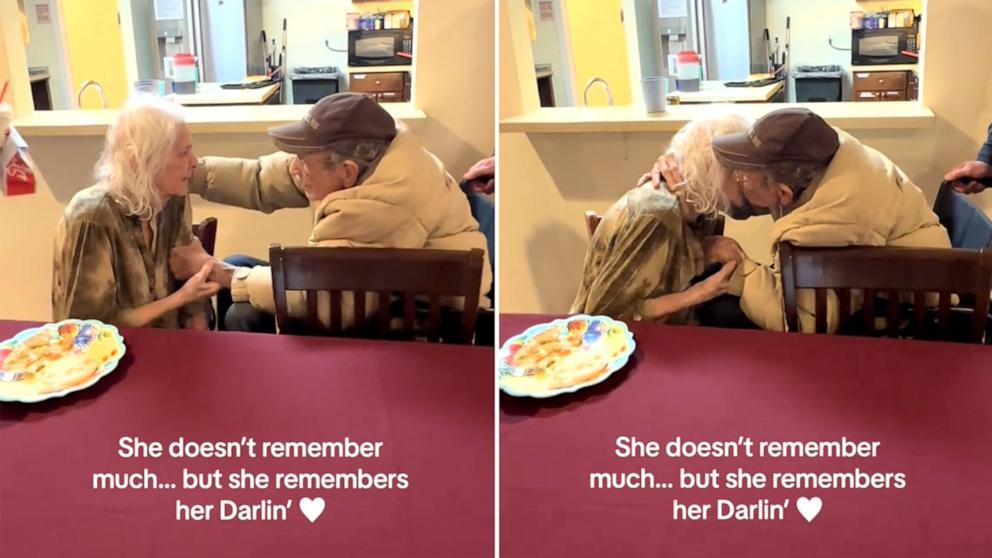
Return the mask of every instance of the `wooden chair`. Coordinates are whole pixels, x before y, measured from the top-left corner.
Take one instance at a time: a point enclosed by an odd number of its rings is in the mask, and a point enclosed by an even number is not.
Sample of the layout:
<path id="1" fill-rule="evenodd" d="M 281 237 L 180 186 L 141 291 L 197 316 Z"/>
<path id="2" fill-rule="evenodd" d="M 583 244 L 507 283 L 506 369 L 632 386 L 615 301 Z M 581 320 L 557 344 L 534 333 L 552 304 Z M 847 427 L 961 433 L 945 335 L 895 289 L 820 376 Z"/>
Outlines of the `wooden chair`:
<path id="1" fill-rule="evenodd" d="M 276 322 L 280 332 L 294 334 L 314 334 L 399 339 L 415 339 L 422 336 L 432 343 L 441 340 L 442 316 L 441 297 L 463 297 L 465 309 L 459 312 L 457 330 L 444 339 L 462 343 L 471 343 L 475 331 L 484 254 L 483 250 L 460 251 L 420 249 L 282 247 L 274 243 L 269 249 L 276 310 Z M 306 316 L 302 318 L 291 317 L 288 310 L 287 291 L 304 291 L 306 299 Z M 355 322 L 351 328 L 342 325 L 343 306 L 342 293 L 352 291 Z M 320 291 L 328 292 L 330 300 L 330 327 L 321 323 L 318 312 L 318 295 Z M 366 293 L 377 295 L 377 307 L 374 316 L 366 316 Z M 418 318 L 417 305 L 423 299 L 427 300 L 426 328 Z M 402 331 L 393 330 L 391 309 L 402 315 Z"/>
<path id="2" fill-rule="evenodd" d="M 212 217 L 208 217 L 199 223 L 192 226 L 193 233 L 200 241 L 205 251 L 210 255 L 214 255 L 214 252 L 218 222 L 216 218 Z"/>
<path id="3" fill-rule="evenodd" d="M 898 302 L 900 293 L 913 293 L 911 334 L 915 338 L 933 337 L 933 313 L 926 308 L 925 293 L 939 293 L 939 303 L 936 318 L 937 337 L 947 339 L 951 332 L 952 315 L 970 314 L 964 337 L 971 342 L 980 343 L 987 327 L 990 291 L 992 287 L 992 252 L 954 249 L 855 247 L 831 248 L 800 248 L 787 243 L 779 243 L 779 252 L 787 326 L 792 331 L 799 331 L 797 290 L 806 288 L 815 289 L 815 328 L 817 333 L 825 333 L 827 329 L 827 289 L 834 289 L 839 299 L 840 333 L 875 335 L 876 310 L 876 295 L 883 293 L 887 296 L 884 334 L 890 337 L 902 336 L 907 332 L 901 326 L 910 310 Z M 851 290 L 863 290 L 863 303 L 861 324 L 851 319 Z M 974 302 L 968 313 L 962 306 L 951 308 L 951 293 L 962 295 L 972 295 Z"/>
<path id="4" fill-rule="evenodd" d="M 602 216 L 599 215 L 595 212 L 590 210 L 585 212 L 585 220 L 588 237 L 591 239 L 593 236 L 598 226 L 602 220 Z"/>
<path id="5" fill-rule="evenodd" d="M 595 212 L 590 210 L 585 212 L 585 220 L 588 237 L 591 239 L 603 218 Z M 714 235 L 721 235 L 724 233 L 725 223 L 725 218 L 723 215 L 719 215 L 716 220 L 712 233 Z"/>

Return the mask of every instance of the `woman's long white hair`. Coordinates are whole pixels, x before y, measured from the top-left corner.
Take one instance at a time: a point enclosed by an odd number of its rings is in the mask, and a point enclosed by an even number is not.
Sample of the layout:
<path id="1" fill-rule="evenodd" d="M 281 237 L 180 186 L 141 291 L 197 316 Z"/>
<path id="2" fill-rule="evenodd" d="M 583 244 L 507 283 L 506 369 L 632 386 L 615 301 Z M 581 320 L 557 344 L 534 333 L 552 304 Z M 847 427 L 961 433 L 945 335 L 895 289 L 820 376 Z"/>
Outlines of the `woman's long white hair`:
<path id="1" fill-rule="evenodd" d="M 131 98 L 125 107 L 119 112 L 107 131 L 104 148 L 96 167 L 96 179 L 107 184 L 110 193 L 124 208 L 127 214 L 137 216 L 143 220 L 149 220 L 162 209 L 165 201 L 155 184 L 155 178 L 164 166 L 177 138 L 179 128 L 185 122 L 182 113 L 177 106 L 155 97 L 145 95 Z"/>
<path id="2" fill-rule="evenodd" d="M 712 149 L 713 138 L 746 131 L 751 123 L 743 115 L 726 112 L 696 119 L 684 126 L 672 139 L 668 151 L 675 159 L 684 178 L 683 184 L 673 186 L 684 191 L 684 200 L 700 215 L 712 215 L 727 209 L 728 203 L 722 189 L 723 182 L 730 179 L 730 171 L 718 163 Z"/>

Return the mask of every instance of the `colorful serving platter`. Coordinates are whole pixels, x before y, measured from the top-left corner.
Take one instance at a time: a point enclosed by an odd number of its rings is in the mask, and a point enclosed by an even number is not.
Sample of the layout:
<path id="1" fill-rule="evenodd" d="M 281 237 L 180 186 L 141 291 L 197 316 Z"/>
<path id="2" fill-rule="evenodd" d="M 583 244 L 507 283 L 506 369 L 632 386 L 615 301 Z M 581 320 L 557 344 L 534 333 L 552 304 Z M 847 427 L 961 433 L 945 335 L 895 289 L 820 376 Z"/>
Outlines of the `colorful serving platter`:
<path id="1" fill-rule="evenodd" d="M 509 395 L 525 397 L 545 398 L 575 391 L 601 382 L 626 365 L 636 345 L 631 333 L 625 324 L 605 316 L 577 315 L 536 325 L 507 340 L 499 351 L 498 370 L 500 388 Z"/>
<path id="2" fill-rule="evenodd" d="M 15 336 L 0 343 L 0 401 L 36 402 L 65 395 L 89 387 L 114 370 L 126 351 L 123 340 L 116 327 L 94 320 L 81 320 L 71 319 L 24 330 Z"/>

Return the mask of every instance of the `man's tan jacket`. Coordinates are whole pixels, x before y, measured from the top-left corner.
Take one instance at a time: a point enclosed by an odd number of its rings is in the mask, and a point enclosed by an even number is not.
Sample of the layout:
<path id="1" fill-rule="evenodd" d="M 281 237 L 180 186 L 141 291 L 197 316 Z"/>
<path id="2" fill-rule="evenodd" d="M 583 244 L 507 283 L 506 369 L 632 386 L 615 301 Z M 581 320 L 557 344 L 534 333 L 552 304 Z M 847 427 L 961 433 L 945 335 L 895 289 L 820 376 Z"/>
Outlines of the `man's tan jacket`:
<path id="1" fill-rule="evenodd" d="M 883 154 L 863 144 L 839 129 L 840 147 L 819 183 L 801 194 L 796 208 L 776 221 L 773 226 L 771 237 L 773 249 L 780 242 L 789 242 L 795 245 L 829 247 L 856 245 L 862 246 L 951 247 L 948 234 L 930 207 L 922 191 Z M 773 269 L 746 259 L 734 281 L 741 293 L 741 307 L 748 317 L 763 329 L 783 331 L 785 327 L 782 287 L 778 261 Z M 812 290 L 802 289 L 797 296 L 801 330 L 811 332 L 815 330 L 815 299 Z M 829 292 L 827 325 L 831 332 L 836 330 L 839 320 L 837 315 L 839 303 L 835 294 Z M 860 301 L 852 297 L 852 310 L 860 308 Z"/>

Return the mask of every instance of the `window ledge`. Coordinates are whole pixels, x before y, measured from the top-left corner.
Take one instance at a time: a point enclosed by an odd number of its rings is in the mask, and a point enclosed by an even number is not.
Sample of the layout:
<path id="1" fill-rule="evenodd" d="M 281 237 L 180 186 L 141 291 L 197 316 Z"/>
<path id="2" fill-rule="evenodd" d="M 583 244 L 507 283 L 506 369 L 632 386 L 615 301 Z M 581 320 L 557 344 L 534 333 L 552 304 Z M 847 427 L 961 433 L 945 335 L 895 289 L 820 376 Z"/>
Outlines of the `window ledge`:
<path id="1" fill-rule="evenodd" d="M 262 106 L 241 105 L 237 106 L 185 107 L 183 111 L 192 134 L 247 133 L 264 132 L 270 127 L 299 120 L 303 117 L 312 105 L 270 105 Z M 35 111 L 31 114 L 14 120 L 14 125 L 19 133 L 26 138 L 49 136 L 103 136 L 118 110 L 62 110 L 58 111 Z M 413 129 L 426 120 L 426 115 L 411 103 L 382 103 L 383 107 L 397 120 L 402 121 Z"/>
<path id="2" fill-rule="evenodd" d="M 806 107 L 820 115 L 832 125 L 848 130 L 929 128 L 934 122 L 934 113 L 917 101 L 894 102 L 791 103 L 671 105 L 665 113 L 654 115 L 647 114 L 642 107 L 578 107 L 542 108 L 528 114 L 501 120 L 500 133 L 593 133 L 616 132 L 675 132 L 693 119 L 710 114 L 716 109 L 725 110 L 729 108 L 748 117 L 756 118 L 775 110 L 790 107 Z"/>

